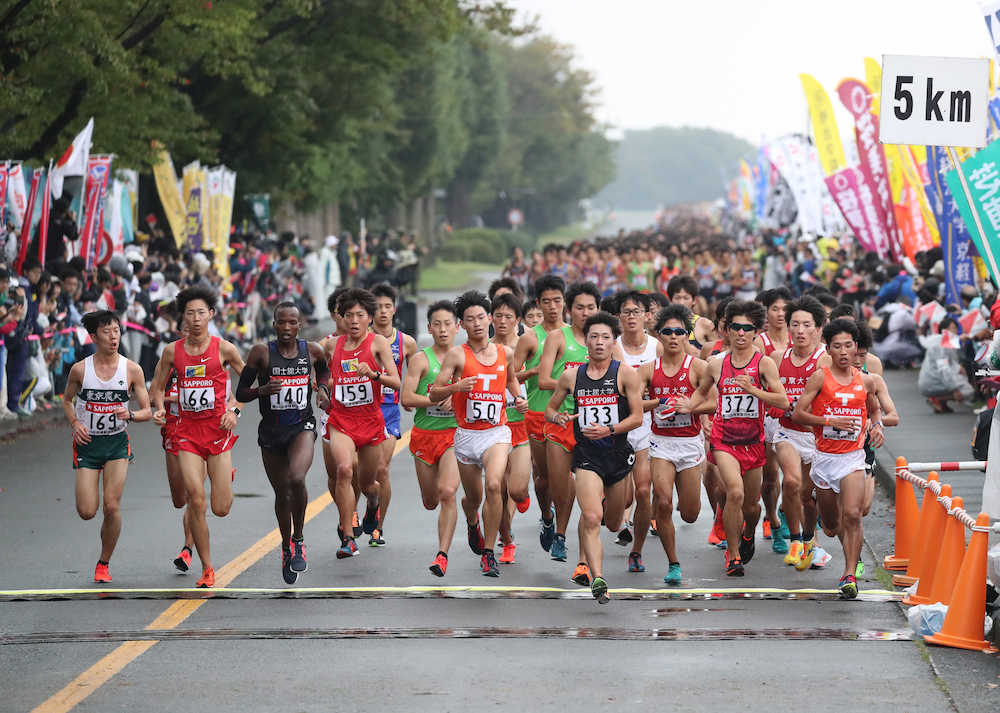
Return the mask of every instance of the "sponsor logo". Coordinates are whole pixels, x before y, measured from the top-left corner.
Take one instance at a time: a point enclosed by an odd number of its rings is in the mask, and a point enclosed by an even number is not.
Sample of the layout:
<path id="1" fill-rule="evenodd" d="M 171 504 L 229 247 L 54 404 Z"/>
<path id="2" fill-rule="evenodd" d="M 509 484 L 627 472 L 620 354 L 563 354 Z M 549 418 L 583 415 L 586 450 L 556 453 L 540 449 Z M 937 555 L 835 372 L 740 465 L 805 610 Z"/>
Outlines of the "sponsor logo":
<path id="1" fill-rule="evenodd" d="M 202 357 L 200 361 L 204 364 L 204 363 L 208 361 L 209 357 Z"/>
<path id="2" fill-rule="evenodd" d="M 297 363 L 300 364 L 307 364 L 308 362 L 308 358 L 299 358 Z"/>
<path id="3" fill-rule="evenodd" d="M 193 365 L 191 366 L 185 366 L 185 378 L 191 378 L 206 377 L 206 369 L 205 365 Z"/>
<path id="4" fill-rule="evenodd" d="M 359 360 L 358 358 L 352 358 L 354 359 L 341 360 L 341 371 L 346 373 L 347 372 L 355 372 L 358 370 Z"/>

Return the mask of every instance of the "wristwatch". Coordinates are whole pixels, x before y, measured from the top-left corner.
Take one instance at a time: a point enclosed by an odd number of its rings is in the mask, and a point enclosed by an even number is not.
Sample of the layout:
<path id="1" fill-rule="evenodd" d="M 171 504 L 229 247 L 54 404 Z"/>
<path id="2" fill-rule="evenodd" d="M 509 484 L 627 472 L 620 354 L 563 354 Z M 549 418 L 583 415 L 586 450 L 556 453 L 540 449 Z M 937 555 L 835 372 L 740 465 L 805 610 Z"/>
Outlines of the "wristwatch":
<path id="1" fill-rule="evenodd" d="M 236 416 L 239 419 L 241 415 L 241 409 L 238 407 L 233 407 L 231 410 Z"/>

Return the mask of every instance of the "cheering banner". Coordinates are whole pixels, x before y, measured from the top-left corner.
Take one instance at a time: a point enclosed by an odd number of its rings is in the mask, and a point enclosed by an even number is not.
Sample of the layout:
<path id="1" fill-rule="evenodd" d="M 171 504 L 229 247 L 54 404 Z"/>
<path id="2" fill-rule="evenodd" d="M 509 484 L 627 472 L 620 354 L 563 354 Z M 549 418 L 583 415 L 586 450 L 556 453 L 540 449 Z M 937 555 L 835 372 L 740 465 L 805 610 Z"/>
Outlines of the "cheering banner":
<path id="1" fill-rule="evenodd" d="M 826 178 L 826 184 L 832 197 L 847 223 L 861 245 L 866 250 L 882 254 L 888 244 L 888 240 L 879 221 L 873 195 L 865 182 L 860 170 L 856 167 L 847 167 Z"/>
<path id="2" fill-rule="evenodd" d="M 210 227 L 207 184 L 206 171 L 201 167 L 200 162 L 194 161 L 183 168 L 182 176 L 185 216 L 184 238 L 189 249 L 196 251 L 213 248 L 211 236 L 208 231 Z"/>
<path id="3" fill-rule="evenodd" d="M 42 196 L 41 213 L 38 230 L 38 259 L 44 269 L 46 259 L 46 253 L 49 223 L 50 217 L 51 193 L 51 185 L 53 178 L 53 171 L 52 162 L 50 161 L 46 177 L 46 181 Z"/>
<path id="4" fill-rule="evenodd" d="M 820 83 L 809 74 L 799 74 L 800 79 L 808 104 L 819 161 L 826 176 L 832 175 L 846 166 L 843 148 L 837 127 L 832 105 L 828 95 Z"/>
<path id="5" fill-rule="evenodd" d="M 178 181 L 173 163 L 169 154 L 162 144 L 154 141 L 153 146 L 157 153 L 153 166 L 153 172 L 158 194 L 163 210 L 176 244 L 179 249 L 183 244 L 185 232 L 185 214 L 181 193 L 178 189 Z"/>
<path id="6" fill-rule="evenodd" d="M 7 174 L 7 199 L 12 211 L 13 222 L 16 227 L 20 226 L 23 222 L 27 206 L 27 193 L 25 185 L 23 167 L 20 162 L 10 164 Z"/>
<path id="7" fill-rule="evenodd" d="M 927 147 L 926 152 L 928 163 L 929 180 L 927 186 L 927 193 L 939 230 L 945 270 L 945 299 L 948 304 L 960 304 L 959 298 L 962 287 L 968 285 L 975 286 L 975 273 L 972 258 L 969 253 L 970 235 L 959 213 L 957 205 L 945 180 L 946 173 L 952 168 L 946 149 L 939 147 Z"/>
<path id="8" fill-rule="evenodd" d="M 112 156 L 89 156 L 84 193 L 85 200 L 84 229 L 80 241 L 80 254 L 83 258 L 87 269 L 91 269 L 97 262 L 97 256 L 101 249 L 100 244 L 103 238 L 103 217 L 108 188 L 109 177 L 111 172 Z"/>
<path id="9" fill-rule="evenodd" d="M 949 171 L 946 176 L 946 181 L 968 231 L 980 255 L 986 254 L 972 211 L 975 210 L 981 222 L 986 239 L 994 255 L 1000 254 L 1000 171 L 997 166 L 1000 162 L 1000 141 L 995 141 L 962 163 L 973 202 L 971 207 L 966 199 L 957 171 Z M 1000 275 L 992 274 L 994 283 L 1000 285 Z"/>
<path id="10" fill-rule="evenodd" d="M 881 222 L 889 241 L 889 251 L 894 259 L 899 259 L 904 252 L 896 227 L 885 155 L 882 144 L 878 143 L 879 127 L 879 119 L 871 111 L 871 92 L 863 82 L 855 79 L 845 79 L 836 88 L 841 101 L 855 119 L 855 132 L 861 170 L 870 189 L 875 196 Z M 880 257 L 886 257 L 880 252 Z"/>
<path id="11" fill-rule="evenodd" d="M 27 202 L 23 220 L 22 221 L 19 240 L 20 242 L 18 256 L 15 265 L 15 273 L 22 274 L 23 265 L 26 259 L 30 239 L 31 227 L 34 214 L 34 207 L 39 187 L 41 176 L 41 169 L 33 171 L 31 187 Z"/>

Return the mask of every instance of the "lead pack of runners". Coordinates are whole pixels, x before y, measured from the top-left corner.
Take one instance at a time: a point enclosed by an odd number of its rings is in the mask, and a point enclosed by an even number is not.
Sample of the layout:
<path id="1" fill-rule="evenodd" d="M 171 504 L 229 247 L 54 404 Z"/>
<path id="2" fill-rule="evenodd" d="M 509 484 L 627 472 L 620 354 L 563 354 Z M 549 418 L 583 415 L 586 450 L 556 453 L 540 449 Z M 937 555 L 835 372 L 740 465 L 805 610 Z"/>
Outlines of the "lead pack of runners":
<path id="1" fill-rule="evenodd" d="M 527 301 L 517 280 L 502 278 L 485 294 L 473 290 L 426 308 L 428 347 L 393 326 L 398 296 L 389 285 L 337 290 L 328 303 L 338 330 L 318 343 L 299 338 L 303 317 L 291 301 L 274 307 L 274 340 L 252 347 L 245 360 L 234 345 L 209 333 L 219 297 L 204 287 L 187 288 L 175 298 L 181 339 L 165 346 L 148 392 L 139 366 L 118 354 L 122 323 L 112 311 L 97 311 L 83 317 L 96 351 L 71 370 L 63 404 L 72 431 L 77 510 L 83 519 L 95 518 L 103 499 L 100 554 L 93 579 L 111 583 L 110 561 L 122 528 L 120 504 L 132 453 L 128 432 L 131 422 L 151 420 L 160 426 L 172 503 L 183 510 L 184 546 L 172 563 L 187 572 L 196 553 L 203 568 L 197 587 L 215 586 L 206 512 L 225 517 L 233 502 L 232 450 L 245 403 L 259 402 L 258 447 L 274 494 L 283 581 L 291 585 L 308 569 L 304 533 L 308 473 L 320 438 L 330 493 L 338 510 L 338 560 L 360 554 L 356 539 L 367 533 L 369 547 L 386 546 L 385 523 L 391 496 L 390 465 L 402 432 L 401 407 L 414 415 L 409 441 L 423 508 L 438 511 L 436 552 L 428 565 L 433 576 L 445 577 L 460 508 L 465 517 L 468 544 L 484 576 L 495 577 L 517 557 L 512 525 L 536 503 L 540 547 L 555 563 L 569 561 L 571 545 L 579 555 L 569 577 L 603 603 L 610 599 L 600 534 L 603 526 L 628 550 L 626 572 L 645 573 L 642 552 L 648 533 L 658 537 L 668 561 L 664 584 L 679 587 L 684 579 L 672 515 L 692 524 L 702 515 L 703 488 L 714 519 L 708 543 L 724 550 L 720 569 L 729 577 L 742 577 L 757 553 L 758 522 L 773 551 L 798 570 L 823 569 L 833 559 L 816 543 L 817 528 L 840 540 L 845 560 L 837 587 L 844 598 L 857 597 L 863 517 L 872 504 L 874 450 L 899 419 L 871 347 L 871 330 L 821 288 L 796 299 L 782 286 L 749 299 L 720 299 L 712 320 L 694 313 L 700 287 L 691 275 L 675 275 L 650 294 L 641 263 L 624 290 L 604 295 L 592 279 L 567 284 L 557 270 L 538 278 Z M 574 507 L 580 507 L 576 540 L 567 543 Z"/>

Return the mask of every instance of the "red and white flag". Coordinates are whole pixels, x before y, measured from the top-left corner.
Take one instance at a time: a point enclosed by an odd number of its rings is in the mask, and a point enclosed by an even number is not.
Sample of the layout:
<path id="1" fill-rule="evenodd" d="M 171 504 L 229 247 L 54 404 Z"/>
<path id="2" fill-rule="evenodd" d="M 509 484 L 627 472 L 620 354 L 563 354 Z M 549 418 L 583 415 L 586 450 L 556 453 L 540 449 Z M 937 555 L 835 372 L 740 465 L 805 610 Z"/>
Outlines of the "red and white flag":
<path id="1" fill-rule="evenodd" d="M 52 173 L 51 187 L 52 197 L 58 199 L 62 196 L 64 178 L 68 176 L 82 176 L 86 174 L 93 130 L 93 118 L 91 117 L 84 129 L 79 133 L 57 162 Z"/>
<path id="2" fill-rule="evenodd" d="M 941 340 L 940 345 L 942 348 L 953 349 L 958 349 L 960 345 L 958 337 L 949 330 L 946 330 L 941 333 Z"/>
<path id="3" fill-rule="evenodd" d="M 44 269 L 45 263 L 50 213 L 50 206 L 51 202 L 50 193 L 52 173 L 52 164 L 50 159 L 49 168 L 47 173 L 46 184 L 42 194 L 41 214 L 38 229 L 38 259 Z M 62 241 L 61 235 L 59 240 Z"/>
<path id="4" fill-rule="evenodd" d="M 966 335 L 973 335 L 987 328 L 988 324 L 978 308 L 963 316 L 958 320 L 962 328 L 962 333 Z"/>
<path id="5" fill-rule="evenodd" d="M 930 321 L 932 327 L 936 326 L 947 313 L 944 307 L 940 305 L 937 301 L 932 301 L 919 307 L 916 311 L 916 319 L 918 326 L 923 326 L 926 322 Z"/>

